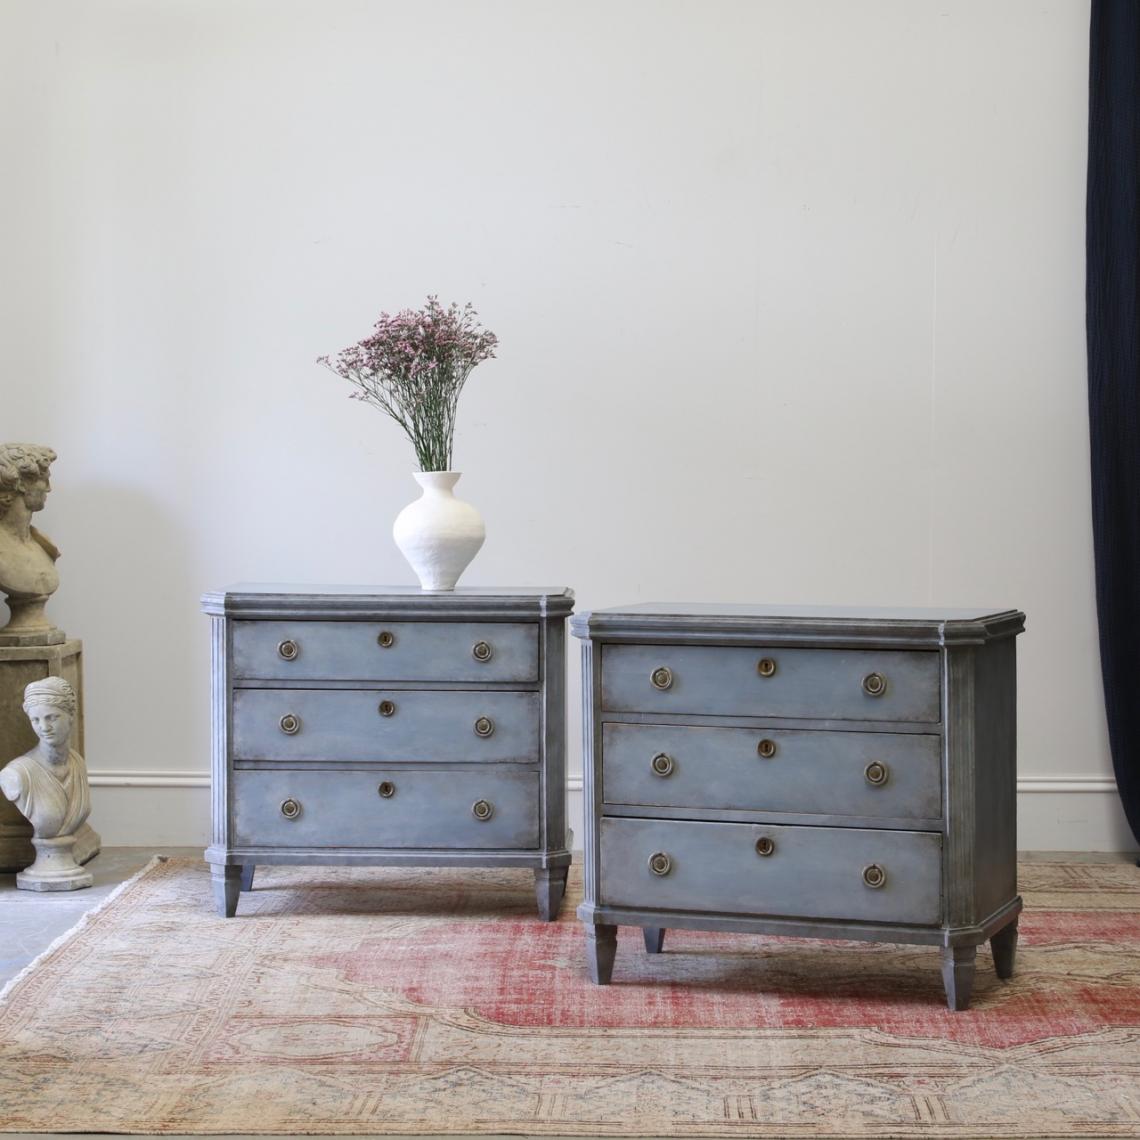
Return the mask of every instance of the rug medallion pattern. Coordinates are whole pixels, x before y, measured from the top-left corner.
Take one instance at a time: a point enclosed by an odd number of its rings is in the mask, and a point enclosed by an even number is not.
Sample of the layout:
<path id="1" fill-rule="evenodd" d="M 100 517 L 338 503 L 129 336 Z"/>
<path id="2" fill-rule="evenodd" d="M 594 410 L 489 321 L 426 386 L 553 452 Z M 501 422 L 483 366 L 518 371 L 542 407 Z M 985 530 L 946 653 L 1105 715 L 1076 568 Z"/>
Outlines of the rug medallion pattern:
<path id="1" fill-rule="evenodd" d="M 972 1009 L 953 1015 L 944 1006 L 937 951 L 928 948 L 669 931 L 662 955 L 645 955 L 639 931 L 621 929 L 613 986 L 596 988 L 587 978 L 576 872 L 559 922 L 536 921 L 528 872 L 397 869 L 263 868 L 234 920 L 215 917 L 205 865 L 173 859 L 156 863 L 14 984 L 0 1006 L 0 1129 L 12 1131 L 383 1133 L 825 1137 L 1140 1136 L 1140 871 L 1128 864 L 1025 864 L 1020 886 L 1026 901 L 1015 978 L 999 982 L 983 948 Z"/>

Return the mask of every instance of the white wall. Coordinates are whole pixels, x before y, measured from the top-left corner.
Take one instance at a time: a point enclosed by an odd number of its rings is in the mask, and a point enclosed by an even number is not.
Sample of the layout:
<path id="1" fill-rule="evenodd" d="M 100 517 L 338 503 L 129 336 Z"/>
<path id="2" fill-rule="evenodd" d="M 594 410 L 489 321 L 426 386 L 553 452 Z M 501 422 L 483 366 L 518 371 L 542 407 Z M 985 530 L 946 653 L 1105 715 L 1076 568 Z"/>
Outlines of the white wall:
<path id="1" fill-rule="evenodd" d="M 3 438 L 48 443 L 61 453 L 42 527 L 65 551 L 53 616 L 86 645 L 89 762 L 97 786 L 95 820 L 111 843 L 199 842 L 207 831 L 209 633 L 197 596 L 234 580 L 408 582 L 410 573 L 389 540 L 390 520 L 414 494 L 411 450 L 394 427 L 313 362 L 366 334 L 379 310 L 418 305 L 429 292 L 473 303 L 501 340 L 499 358 L 478 368 L 463 398 L 456 455 L 464 493 L 484 511 L 490 535 L 465 584 L 571 584 L 583 609 L 651 598 L 1020 606 L 1029 616 L 1019 647 L 1023 847 L 1130 847 L 1110 778 L 1097 658 L 1091 567 L 1083 314 L 1086 3 L 742 0 L 291 0 L 3 0 L 0 40 Z M 572 758 L 578 742 L 576 658 L 571 667 Z"/>

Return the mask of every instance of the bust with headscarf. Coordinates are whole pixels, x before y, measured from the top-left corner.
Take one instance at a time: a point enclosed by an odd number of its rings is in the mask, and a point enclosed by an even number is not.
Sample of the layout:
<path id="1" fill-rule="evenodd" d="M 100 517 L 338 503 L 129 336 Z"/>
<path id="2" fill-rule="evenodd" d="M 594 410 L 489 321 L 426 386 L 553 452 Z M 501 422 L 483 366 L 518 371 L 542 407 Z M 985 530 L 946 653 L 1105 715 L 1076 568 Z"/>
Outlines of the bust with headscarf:
<path id="1" fill-rule="evenodd" d="M 10 762 L 0 773 L 0 790 L 32 824 L 34 838 L 50 839 L 74 835 L 90 813 L 90 793 L 85 763 L 82 756 L 69 746 L 76 710 L 76 697 L 70 684 L 60 677 L 48 677 L 25 686 L 23 707 L 39 740 L 35 748 Z"/>

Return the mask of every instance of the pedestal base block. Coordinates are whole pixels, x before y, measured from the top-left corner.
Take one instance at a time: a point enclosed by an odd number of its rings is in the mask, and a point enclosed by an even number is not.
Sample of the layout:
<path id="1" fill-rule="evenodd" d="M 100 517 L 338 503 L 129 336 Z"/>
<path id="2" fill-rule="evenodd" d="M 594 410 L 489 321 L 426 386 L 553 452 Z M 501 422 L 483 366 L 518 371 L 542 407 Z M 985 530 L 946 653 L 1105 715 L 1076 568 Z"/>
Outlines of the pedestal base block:
<path id="1" fill-rule="evenodd" d="M 32 866 L 16 875 L 16 885 L 18 889 L 43 892 L 71 891 L 91 887 L 93 883 L 93 875 L 78 865 L 74 859 L 75 836 L 63 836 L 55 838 L 33 838 L 32 842 L 36 852 L 36 858 Z"/>
<path id="2" fill-rule="evenodd" d="M 64 631 L 54 627 L 50 627 L 45 630 L 29 632 L 12 632 L 6 626 L 5 630 L 0 630 L 0 647 L 15 647 L 54 646 L 66 643 L 67 639 Z"/>

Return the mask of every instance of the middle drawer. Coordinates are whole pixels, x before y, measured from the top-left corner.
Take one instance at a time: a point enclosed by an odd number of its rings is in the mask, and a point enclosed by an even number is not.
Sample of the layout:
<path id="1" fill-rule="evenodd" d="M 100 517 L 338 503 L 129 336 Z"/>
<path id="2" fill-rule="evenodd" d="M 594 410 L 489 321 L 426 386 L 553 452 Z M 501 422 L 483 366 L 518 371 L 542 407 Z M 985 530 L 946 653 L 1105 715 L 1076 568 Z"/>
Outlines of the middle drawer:
<path id="1" fill-rule="evenodd" d="M 729 728 L 607 723 L 603 727 L 602 769 L 603 799 L 606 804 L 686 808 L 737 809 L 809 814 L 934 820 L 941 817 L 941 737 L 934 735 L 867 732 Z"/>
<path id="2" fill-rule="evenodd" d="M 233 755 L 235 760 L 371 762 L 534 762 L 539 759 L 540 694 L 531 692 L 479 691 L 240 689 L 234 692 L 233 727 Z"/>

